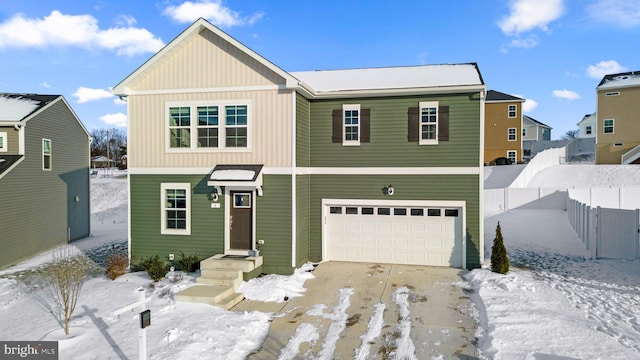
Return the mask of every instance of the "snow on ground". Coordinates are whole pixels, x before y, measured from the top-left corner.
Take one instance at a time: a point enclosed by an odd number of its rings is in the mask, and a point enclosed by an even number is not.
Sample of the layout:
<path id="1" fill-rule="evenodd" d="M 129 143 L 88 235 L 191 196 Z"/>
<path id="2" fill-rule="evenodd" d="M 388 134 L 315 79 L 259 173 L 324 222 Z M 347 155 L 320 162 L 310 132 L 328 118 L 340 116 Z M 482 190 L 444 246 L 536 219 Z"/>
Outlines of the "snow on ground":
<path id="1" fill-rule="evenodd" d="M 481 359 L 565 360 L 570 359 L 640 359 L 640 261 L 590 260 L 569 224 L 563 211 L 533 210 L 514 210 L 485 218 L 485 258 L 489 258 L 496 225 L 499 220 L 512 267 L 508 275 L 497 275 L 485 268 L 469 272 L 458 285 L 465 288 L 473 300 L 478 324 L 478 346 Z M 208 305 L 173 302 L 172 295 L 193 284 L 197 275 L 172 272 L 161 282 L 153 283 L 144 272 L 127 274 L 113 281 L 99 275 L 86 281 L 71 323 L 71 336 L 63 336 L 59 315 L 49 301 L 46 289 L 31 276 L 39 266 L 50 260 L 52 252 L 47 252 L 0 273 L 0 340 L 59 340 L 60 359 L 115 359 L 136 358 L 138 351 L 138 322 L 137 311 L 115 316 L 113 312 L 137 300 L 138 289 L 144 289 L 152 315 L 151 325 L 147 331 L 147 348 L 151 359 L 187 359 L 210 358 L 242 359 L 258 348 L 267 334 L 273 313 L 225 311 Z M 127 244 L 126 177 L 116 173 L 113 177 L 92 178 L 92 236 L 72 245 L 97 261 L 112 251 L 125 251 Z M 534 179 L 538 185 L 579 183 L 585 187 L 589 181 L 596 186 L 640 183 L 637 173 L 629 170 L 585 165 L 563 165 L 546 171 Z M 311 275 L 305 268 L 291 276 L 271 275 L 242 284 L 246 297 L 264 301 L 280 301 L 285 296 L 304 296 L 304 281 Z M 297 358 L 297 344 L 319 340 L 318 330 L 311 324 L 299 326 L 294 335 L 281 351 L 280 358 Z M 333 333 L 338 335 L 343 326 L 350 295 L 345 291 L 339 304 L 327 314 L 320 303 L 315 310 L 332 319 Z M 361 346 L 355 354 L 359 360 L 370 354 L 365 340 L 379 336 L 384 307 L 380 307 L 370 321 Z M 397 354 L 412 358 L 410 338 L 403 336 L 407 351 Z M 405 302 L 400 290 L 393 298 L 400 307 Z M 335 342 L 324 343 L 328 355 Z M 497 176 L 486 172 L 487 178 Z"/>
<path id="2" fill-rule="evenodd" d="M 640 186 L 640 166 L 634 165 L 592 165 L 570 164 L 565 164 L 548 168 L 540 172 L 530 180 L 528 187 L 539 187 L 563 189 L 576 188 L 623 186 Z"/>

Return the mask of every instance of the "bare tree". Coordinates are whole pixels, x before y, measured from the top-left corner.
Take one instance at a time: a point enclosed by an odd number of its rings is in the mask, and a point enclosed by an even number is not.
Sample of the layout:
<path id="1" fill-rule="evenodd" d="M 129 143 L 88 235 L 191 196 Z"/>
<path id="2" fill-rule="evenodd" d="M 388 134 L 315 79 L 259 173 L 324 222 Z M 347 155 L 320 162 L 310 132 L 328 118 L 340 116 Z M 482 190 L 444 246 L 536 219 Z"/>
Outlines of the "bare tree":
<path id="1" fill-rule="evenodd" d="M 84 254 L 76 254 L 71 247 L 66 246 L 55 251 L 53 255 L 53 260 L 45 275 L 53 301 L 62 313 L 64 317 L 64 324 L 65 334 L 69 335 L 69 325 L 70 319 L 74 311 L 84 282 L 88 276 L 92 266 L 91 260 L 87 258 Z"/>
<path id="2" fill-rule="evenodd" d="M 93 157 L 102 155 L 111 158 L 115 158 L 125 154 L 127 145 L 127 139 L 126 132 L 123 130 L 115 128 L 111 129 L 106 129 L 102 128 L 92 130 L 90 134 L 92 138 L 91 147 L 91 156 Z"/>
<path id="3" fill-rule="evenodd" d="M 579 132 L 578 130 L 568 130 L 563 137 L 563 139 L 574 139 L 578 138 Z"/>

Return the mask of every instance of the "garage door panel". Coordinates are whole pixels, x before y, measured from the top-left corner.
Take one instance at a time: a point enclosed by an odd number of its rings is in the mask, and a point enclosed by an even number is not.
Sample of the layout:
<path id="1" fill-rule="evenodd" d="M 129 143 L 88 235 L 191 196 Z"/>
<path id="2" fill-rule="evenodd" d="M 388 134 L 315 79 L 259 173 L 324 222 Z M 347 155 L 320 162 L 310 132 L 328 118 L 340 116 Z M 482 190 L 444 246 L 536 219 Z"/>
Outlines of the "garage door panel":
<path id="1" fill-rule="evenodd" d="M 393 215 L 395 210 L 391 209 L 391 215 L 380 215 L 374 210 L 374 214 L 362 214 L 362 207 L 348 205 L 351 209 L 358 208 L 357 214 L 328 214 L 325 227 L 326 251 L 328 260 L 412 264 L 462 267 L 462 222 L 460 217 L 427 216 L 428 207 L 424 207 L 421 211 L 413 207 L 407 210 L 406 215 Z M 422 216 L 412 216 L 411 214 L 425 214 Z M 370 213 L 371 206 L 367 206 Z M 443 208 L 441 214 L 445 213 Z"/>

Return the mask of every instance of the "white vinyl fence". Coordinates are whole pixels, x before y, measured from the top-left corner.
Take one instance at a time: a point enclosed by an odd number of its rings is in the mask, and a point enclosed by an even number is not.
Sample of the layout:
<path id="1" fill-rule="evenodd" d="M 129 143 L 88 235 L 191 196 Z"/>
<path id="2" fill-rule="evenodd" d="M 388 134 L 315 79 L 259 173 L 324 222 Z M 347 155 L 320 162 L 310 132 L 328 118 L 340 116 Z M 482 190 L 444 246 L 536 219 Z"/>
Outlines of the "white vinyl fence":
<path id="1" fill-rule="evenodd" d="M 640 209 L 633 210 L 592 207 L 574 199 L 567 199 L 567 214 L 570 222 L 579 237 L 591 253 L 591 258 L 608 258 L 634 260 L 640 257 Z"/>
<path id="2" fill-rule="evenodd" d="M 547 188 L 506 188 L 502 189 L 488 189 L 484 190 L 484 208 L 487 213 L 497 213 L 509 210 L 518 209 L 558 209 L 565 210 L 566 208 L 568 195 L 567 191 Z"/>

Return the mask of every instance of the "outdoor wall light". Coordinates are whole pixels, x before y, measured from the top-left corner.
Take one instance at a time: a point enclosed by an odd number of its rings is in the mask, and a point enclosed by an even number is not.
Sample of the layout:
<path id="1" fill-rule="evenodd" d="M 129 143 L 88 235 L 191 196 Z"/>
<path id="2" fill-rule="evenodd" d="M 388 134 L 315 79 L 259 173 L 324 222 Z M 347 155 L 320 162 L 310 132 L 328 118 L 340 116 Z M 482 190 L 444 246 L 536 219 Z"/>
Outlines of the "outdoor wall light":
<path id="1" fill-rule="evenodd" d="M 385 194 L 391 196 L 394 194 L 394 189 L 392 185 L 390 184 L 384 188 L 385 190 Z"/>
<path id="2" fill-rule="evenodd" d="M 217 189 L 214 189 L 211 193 L 210 195 L 211 201 L 216 202 L 217 202 L 219 197 L 218 198 L 218 193 Z"/>

